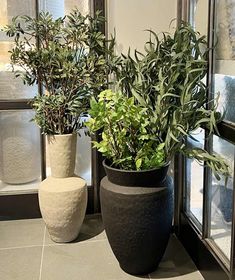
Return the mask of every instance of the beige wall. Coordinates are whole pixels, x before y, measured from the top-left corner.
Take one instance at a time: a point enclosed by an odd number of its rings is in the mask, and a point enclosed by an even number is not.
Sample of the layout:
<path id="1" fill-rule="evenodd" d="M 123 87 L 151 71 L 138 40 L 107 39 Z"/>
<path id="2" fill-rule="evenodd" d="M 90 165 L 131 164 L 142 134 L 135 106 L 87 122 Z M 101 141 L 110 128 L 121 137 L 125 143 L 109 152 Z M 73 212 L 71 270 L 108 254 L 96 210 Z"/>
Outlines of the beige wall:
<path id="1" fill-rule="evenodd" d="M 148 33 L 143 31 L 146 29 L 151 29 L 158 33 L 163 31 L 167 32 L 170 30 L 169 27 L 171 20 L 176 18 L 177 12 L 177 0 L 107 0 L 107 10 L 108 30 L 108 34 L 113 33 L 114 27 L 116 31 L 117 47 L 118 52 L 127 52 L 129 45 L 132 49 L 136 48 L 142 51 L 144 42 L 148 39 Z M 175 20 L 173 26 L 176 23 Z"/>

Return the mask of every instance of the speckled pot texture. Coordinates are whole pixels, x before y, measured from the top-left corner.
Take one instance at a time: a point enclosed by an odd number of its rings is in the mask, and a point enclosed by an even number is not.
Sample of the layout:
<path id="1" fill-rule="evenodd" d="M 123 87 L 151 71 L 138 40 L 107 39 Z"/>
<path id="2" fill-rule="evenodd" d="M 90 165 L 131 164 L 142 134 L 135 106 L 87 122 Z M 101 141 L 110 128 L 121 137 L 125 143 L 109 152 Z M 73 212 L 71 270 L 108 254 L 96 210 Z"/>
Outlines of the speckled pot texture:
<path id="1" fill-rule="evenodd" d="M 128 179 L 128 184 L 124 183 L 127 176 L 127 171 L 123 171 L 124 175 L 117 169 L 112 168 L 110 175 L 110 167 L 104 163 L 107 176 L 102 179 L 100 192 L 102 216 L 107 236 L 111 247 L 122 269 L 129 274 L 138 275 L 143 275 L 151 272 L 156 269 L 164 254 L 171 233 L 173 210 L 173 186 L 171 177 L 166 176 L 168 166 L 164 167 L 163 170 L 155 169 L 159 176 L 153 175 L 154 171 L 140 171 L 142 179 L 138 181 Z M 130 171 L 130 177 L 135 177 L 135 173 L 138 178 L 140 178 L 139 172 L 135 171 Z M 160 176 L 164 173 L 165 177 Z M 155 181 L 153 184 L 153 177 Z"/>
<path id="2" fill-rule="evenodd" d="M 40 184 L 39 191 L 39 203 L 42 216 L 52 240 L 59 243 L 70 242 L 77 238 L 80 229 L 84 219 L 87 205 L 87 186 L 85 180 L 79 177 L 74 174 L 76 150 L 76 144 L 77 134 L 67 134 L 63 135 L 47 136 L 50 160 L 51 172 L 51 176 L 47 178 Z"/>
<path id="3" fill-rule="evenodd" d="M 42 216 L 45 223 L 50 236 L 53 241 L 59 243 L 70 242 L 77 238 L 82 224 L 84 219 L 87 205 L 87 188 L 85 180 L 81 178 L 73 176 L 75 177 L 59 178 L 49 177 L 42 182 L 41 182 L 39 190 L 39 203 Z"/>
<path id="4" fill-rule="evenodd" d="M 47 135 L 48 147 L 50 161 L 51 173 L 52 177 L 59 178 L 63 178 L 70 177 L 74 176 L 75 162 L 76 152 L 76 148 L 77 134 L 64 134 L 60 135 Z"/>

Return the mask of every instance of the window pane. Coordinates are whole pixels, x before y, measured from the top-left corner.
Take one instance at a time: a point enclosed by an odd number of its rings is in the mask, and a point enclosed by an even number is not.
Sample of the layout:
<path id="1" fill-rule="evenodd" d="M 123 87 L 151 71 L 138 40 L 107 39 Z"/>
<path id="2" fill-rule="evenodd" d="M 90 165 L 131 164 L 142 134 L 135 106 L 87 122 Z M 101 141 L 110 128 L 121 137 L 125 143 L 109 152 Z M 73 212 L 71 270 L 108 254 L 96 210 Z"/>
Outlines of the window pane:
<path id="1" fill-rule="evenodd" d="M 202 220 L 203 198 L 203 167 L 196 162 L 196 160 L 192 159 L 186 159 L 186 211 L 189 215 L 193 215 L 197 220 L 201 224 L 202 224 Z M 199 133 L 192 136 L 195 138 L 195 141 L 191 139 L 188 139 L 188 146 L 191 147 L 198 147 L 203 148 L 204 146 L 204 137 L 205 135 L 204 130 L 200 129 L 196 132 Z"/>
<path id="2" fill-rule="evenodd" d="M 235 81 L 235 47 L 234 43 L 235 35 L 235 19 L 234 15 L 235 1 L 217 0 L 216 22 L 215 31 L 215 37 L 216 44 L 215 59 L 214 92 L 216 96 L 220 95 L 219 104 L 220 110 L 225 112 L 225 119 L 232 122 L 235 122 Z"/>
<path id="3" fill-rule="evenodd" d="M 25 86 L 20 78 L 14 78 L 14 75 L 11 70 L 10 61 L 10 54 L 7 52 L 10 51 L 12 47 L 12 43 L 10 39 L 6 36 L 4 32 L 0 31 L 0 99 L 13 99 L 30 98 L 34 96 L 37 92 L 37 86 Z M 0 19 L 0 29 L 11 22 L 12 17 L 19 15 L 26 15 L 35 16 L 35 1 L 29 0 L 23 0 L 19 1 L 11 0 L 1 0 Z"/>
<path id="4" fill-rule="evenodd" d="M 208 19 L 208 0 L 194 0 L 190 1 L 190 22 L 194 27 L 196 31 L 200 32 L 201 35 L 207 35 Z"/>
<path id="5" fill-rule="evenodd" d="M 89 14 L 90 8 L 89 3 L 91 2 L 88 0 L 56 0 L 58 1 L 52 0 L 41 0 L 40 3 L 40 9 L 46 11 L 50 12 L 54 17 L 55 18 L 62 17 L 67 14 L 69 14 L 73 9 L 77 7 L 80 12 L 84 15 Z"/>
<path id="6" fill-rule="evenodd" d="M 87 185 L 91 185 L 92 181 L 91 174 L 91 141 L 90 137 L 86 136 L 85 135 L 83 131 L 80 132 L 81 136 L 82 137 L 78 137 L 77 142 L 77 149 L 76 162 L 75 173 L 85 179 L 87 183 Z"/>
<path id="7" fill-rule="evenodd" d="M 0 192 L 23 191 L 37 189 L 41 176 L 41 172 L 40 165 L 41 167 L 40 146 L 40 134 L 39 130 L 33 122 L 30 122 L 33 116 L 33 111 L 29 110 L 23 111 L 4 111 L 0 112 L 0 125 L 1 129 L 0 136 Z"/>
<path id="8" fill-rule="evenodd" d="M 234 43 L 235 33 L 234 35 L 235 28 L 234 23 L 235 19 L 234 16 L 235 2 L 232 0 L 216 0 L 216 39 L 217 44 L 216 47 L 216 56 L 218 60 L 231 60 L 235 59 L 235 52 Z"/>
<path id="9" fill-rule="evenodd" d="M 235 76 L 232 76 L 220 74 L 215 74 L 214 77 L 214 88 L 215 96 L 216 98 L 219 94 L 219 110 L 225 114 L 225 120 L 232 121 L 230 122 L 235 122 Z"/>
<path id="10" fill-rule="evenodd" d="M 228 258 L 230 258 L 231 242 L 231 232 L 232 210 L 233 188 L 233 179 L 229 178 L 227 186 L 226 187 L 224 178 L 219 181 L 213 176 L 212 180 L 211 193 L 210 191 L 211 199 L 211 227 L 210 236 L 216 243 Z M 233 171 L 234 159 L 234 146 L 228 142 L 216 136 L 213 136 L 213 151 L 218 154 L 226 158 Z"/>

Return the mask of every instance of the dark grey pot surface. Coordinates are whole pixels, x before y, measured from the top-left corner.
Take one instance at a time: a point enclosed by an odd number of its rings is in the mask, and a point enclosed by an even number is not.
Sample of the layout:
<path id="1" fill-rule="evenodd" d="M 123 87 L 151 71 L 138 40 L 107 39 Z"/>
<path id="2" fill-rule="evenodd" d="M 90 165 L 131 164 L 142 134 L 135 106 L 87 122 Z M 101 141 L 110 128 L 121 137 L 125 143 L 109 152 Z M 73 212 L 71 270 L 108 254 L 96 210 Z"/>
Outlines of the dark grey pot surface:
<path id="1" fill-rule="evenodd" d="M 169 166 L 169 163 L 164 166 L 165 167 L 141 171 L 129 170 L 123 170 L 111 167 L 107 159 L 103 160 L 103 164 L 107 176 L 112 183 L 124 186 L 132 186 L 155 187 L 157 182 L 157 184 L 162 182 L 165 180 Z"/>
<path id="2" fill-rule="evenodd" d="M 165 180 L 159 182 L 155 181 L 155 186 L 149 183 L 143 171 L 142 174 L 146 180 L 146 184 L 136 185 L 138 187 L 114 184 L 107 176 L 102 179 L 100 192 L 101 202 L 101 208 L 103 220 L 107 236 L 112 249 L 122 269 L 130 274 L 139 275 L 143 275 L 151 272 L 155 270 L 162 258 L 168 243 L 171 231 L 173 211 L 173 187 L 172 180 L 168 175 Z M 110 168 L 105 165 L 105 169 Z"/>

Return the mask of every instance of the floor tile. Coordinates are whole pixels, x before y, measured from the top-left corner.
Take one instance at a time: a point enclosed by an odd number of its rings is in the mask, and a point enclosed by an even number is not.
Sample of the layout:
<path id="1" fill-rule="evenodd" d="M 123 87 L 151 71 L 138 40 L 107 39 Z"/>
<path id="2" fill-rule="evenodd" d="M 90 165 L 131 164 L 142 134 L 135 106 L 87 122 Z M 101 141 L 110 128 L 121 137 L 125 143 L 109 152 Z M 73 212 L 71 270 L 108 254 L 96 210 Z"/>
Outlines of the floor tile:
<path id="1" fill-rule="evenodd" d="M 107 240 L 98 240 L 91 242 L 83 242 L 64 245 L 56 246 L 45 246 L 42 270 L 42 276 L 41 280 L 64 280 L 66 274 L 66 279 L 73 280 L 114 280 L 149 279 L 148 276 L 144 277 L 137 277 L 129 275 L 122 271 L 110 248 Z"/>
<path id="2" fill-rule="evenodd" d="M 97 240 L 103 240 L 107 238 L 106 235 L 104 228 L 104 227 L 101 214 L 97 214 L 95 215 L 87 215 L 85 219 L 81 229 L 81 234 L 85 234 L 90 235 L 91 238 L 86 241 L 92 241 L 93 239 L 93 238 Z"/>
<path id="3" fill-rule="evenodd" d="M 106 235 L 104 229 L 101 216 L 100 214 L 95 214 L 97 215 L 87 215 L 85 218 L 79 234 L 77 239 L 72 242 L 75 243 L 84 241 L 87 241 L 102 240 L 106 239 Z M 46 232 L 45 243 L 47 245 L 55 245 L 58 244 L 51 240 L 48 232 Z"/>
<path id="4" fill-rule="evenodd" d="M 41 219 L 26 219 L 28 220 L 5 221 L 1 221 L 0 224 L 0 249 L 2 248 L 17 247 L 30 246 L 41 245 L 43 244 L 44 228 L 45 228 L 44 223 Z"/>
<path id="5" fill-rule="evenodd" d="M 178 280 L 203 280 L 202 276 L 197 269 L 195 265 L 189 257 L 187 253 L 181 244 L 176 237 L 172 235 L 169 241 L 168 247 L 162 260 L 157 270 L 150 274 L 150 279 L 162 279 L 167 280 L 171 279 Z"/>
<path id="6" fill-rule="evenodd" d="M 41 260 L 42 246 L 25 248 L 15 249 L 10 249 L 0 250 L 0 279 L 5 280 L 38 280 L 39 278 Z"/>
<path id="7" fill-rule="evenodd" d="M 41 275 L 41 280 L 121 280 L 150 279 L 148 276 L 138 277 L 132 276 L 122 271 L 116 259 L 113 254 L 109 244 L 103 227 L 101 215 L 88 215 L 85 219 L 78 239 L 73 242 L 66 244 L 53 243 L 47 234 L 44 250 Z M 39 280 L 40 271 L 43 236 L 45 226 L 41 218 L 31 220 L 4 221 L 0 222 L 0 279 L 9 280 Z M 168 247 L 161 263 L 156 271 L 150 274 L 151 279 L 177 280 L 201 280 L 203 279 L 181 244 L 174 235 L 170 239 Z"/>

